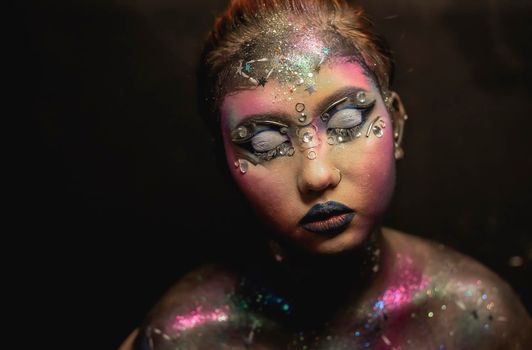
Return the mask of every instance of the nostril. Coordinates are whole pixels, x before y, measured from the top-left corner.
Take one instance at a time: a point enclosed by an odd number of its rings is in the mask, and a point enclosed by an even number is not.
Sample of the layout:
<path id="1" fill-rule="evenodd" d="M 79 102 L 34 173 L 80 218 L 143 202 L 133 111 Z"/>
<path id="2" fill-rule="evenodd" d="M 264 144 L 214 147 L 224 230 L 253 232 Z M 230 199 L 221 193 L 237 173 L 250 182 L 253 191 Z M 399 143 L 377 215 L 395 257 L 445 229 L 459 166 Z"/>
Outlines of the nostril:
<path id="1" fill-rule="evenodd" d="M 340 171 L 336 168 L 332 167 L 310 166 L 303 170 L 300 176 L 299 183 L 300 190 L 303 192 L 320 192 L 325 190 L 328 188 L 332 188 L 337 186 L 341 179 L 341 175 Z"/>

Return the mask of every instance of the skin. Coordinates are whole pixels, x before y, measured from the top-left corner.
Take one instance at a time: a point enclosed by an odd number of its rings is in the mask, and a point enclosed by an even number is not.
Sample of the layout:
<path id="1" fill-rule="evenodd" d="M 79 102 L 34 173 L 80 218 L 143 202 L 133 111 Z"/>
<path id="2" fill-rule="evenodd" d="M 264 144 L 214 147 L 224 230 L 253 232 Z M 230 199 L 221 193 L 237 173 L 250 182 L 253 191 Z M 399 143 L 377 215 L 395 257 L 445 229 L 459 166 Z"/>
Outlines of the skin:
<path id="1" fill-rule="evenodd" d="M 351 249 L 361 244 L 376 225 L 386 208 L 393 192 L 395 173 L 391 117 L 378 90 L 372 80 L 368 78 L 358 63 L 340 62 L 322 68 L 316 79 L 317 92 L 310 94 L 303 90 L 285 98 L 280 92 L 287 89 L 275 81 L 268 82 L 265 87 L 240 92 L 226 97 L 221 107 L 222 129 L 228 165 L 239 187 L 266 222 L 280 235 L 311 252 L 329 254 Z M 317 126 L 321 143 L 315 150 L 318 156 L 313 160 L 308 159 L 304 152 L 296 151 L 293 157 L 281 157 L 253 166 L 243 175 L 232 165 L 238 157 L 235 153 L 237 148 L 231 140 L 230 134 L 234 127 L 251 115 L 276 112 L 291 116 L 293 125 L 297 125 L 299 114 L 294 111 L 295 103 L 304 103 L 306 111 L 313 119 L 312 124 Z M 326 127 L 320 123 L 318 116 L 322 111 L 317 110 L 319 103 L 337 91 L 348 87 L 356 87 L 372 93 L 376 96 L 376 104 L 368 118 L 368 123 L 377 116 L 381 116 L 389 129 L 382 138 L 364 137 L 337 145 L 329 145 L 326 141 Z M 340 202 L 357 211 L 356 218 L 342 234 L 331 238 L 308 232 L 297 224 L 312 206 L 330 200 Z M 338 169 L 343 174 L 340 182 L 338 178 Z"/>
<path id="2" fill-rule="evenodd" d="M 121 350 L 154 348 L 159 350 L 192 349 L 520 349 L 530 349 L 532 325 L 529 316 L 509 286 L 492 272 L 473 260 L 446 247 L 393 230 L 380 227 L 379 222 L 393 192 L 395 169 L 393 127 L 405 112 L 399 99 L 395 98 L 395 110 L 388 110 L 379 91 L 357 63 L 338 60 L 324 66 L 316 80 L 317 91 L 312 94 L 305 93 L 283 94 L 285 87 L 272 80 L 264 86 L 228 95 L 222 105 L 222 129 L 228 164 L 239 187 L 271 230 L 273 238 L 280 243 L 283 261 L 249 262 L 250 266 L 205 266 L 190 273 L 178 282 L 154 308 L 140 330 L 137 347 L 133 346 L 133 333 L 123 345 Z M 270 113 L 293 115 L 292 124 L 298 126 L 294 105 L 303 102 L 321 141 L 314 149 L 318 156 L 312 160 L 297 148 L 293 156 L 252 164 L 244 175 L 232 163 L 241 156 L 238 146 L 231 141 L 231 131 L 252 115 Z M 325 142 L 326 130 L 317 117 L 321 112 L 318 107 L 330 95 L 346 86 L 357 87 L 374 94 L 376 103 L 367 120 L 380 116 L 386 125 L 383 137 L 361 137 L 345 143 L 332 145 Z M 334 236 L 324 236 L 307 231 L 297 223 L 312 206 L 330 200 L 340 202 L 356 210 L 355 218 L 344 231 Z"/>

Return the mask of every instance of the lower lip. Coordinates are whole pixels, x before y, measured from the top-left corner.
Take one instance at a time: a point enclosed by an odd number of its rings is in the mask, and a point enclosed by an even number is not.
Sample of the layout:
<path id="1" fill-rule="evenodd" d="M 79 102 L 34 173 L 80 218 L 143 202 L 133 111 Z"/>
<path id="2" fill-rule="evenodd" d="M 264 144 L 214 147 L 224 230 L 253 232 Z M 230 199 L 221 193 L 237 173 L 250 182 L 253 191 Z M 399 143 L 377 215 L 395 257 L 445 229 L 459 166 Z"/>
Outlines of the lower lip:
<path id="1" fill-rule="evenodd" d="M 350 223 L 354 217 L 356 213 L 346 213 L 334 216 L 333 216 L 325 220 L 312 222 L 302 225 L 302 227 L 308 231 L 324 235 L 336 235 L 344 231 Z"/>

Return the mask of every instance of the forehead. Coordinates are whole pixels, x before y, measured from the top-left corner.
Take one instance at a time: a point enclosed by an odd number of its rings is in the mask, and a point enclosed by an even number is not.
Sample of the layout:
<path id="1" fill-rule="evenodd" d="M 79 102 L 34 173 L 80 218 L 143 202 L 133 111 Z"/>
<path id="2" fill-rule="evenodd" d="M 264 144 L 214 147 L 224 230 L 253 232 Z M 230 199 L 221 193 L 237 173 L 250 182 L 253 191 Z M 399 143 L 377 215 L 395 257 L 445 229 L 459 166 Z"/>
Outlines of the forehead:
<path id="1" fill-rule="evenodd" d="M 348 87 L 353 87 L 370 91 L 376 88 L 374 83 L 361 65 L 356 62 L 345 61 L 333 61 L 323 66 L 316 75 L 311 90 L 308 85 L 294 86 L 271 79 L 263 86 L 259 86 L 229 94 L 224 97 L 220 110 L 223 125 L 233 127 L 247 116 L 252 115 L 271 113 L 291 113 L 296 103 L 304 103 L 308 110 L 313 110 L 321 101 L 340 89 Z"/>

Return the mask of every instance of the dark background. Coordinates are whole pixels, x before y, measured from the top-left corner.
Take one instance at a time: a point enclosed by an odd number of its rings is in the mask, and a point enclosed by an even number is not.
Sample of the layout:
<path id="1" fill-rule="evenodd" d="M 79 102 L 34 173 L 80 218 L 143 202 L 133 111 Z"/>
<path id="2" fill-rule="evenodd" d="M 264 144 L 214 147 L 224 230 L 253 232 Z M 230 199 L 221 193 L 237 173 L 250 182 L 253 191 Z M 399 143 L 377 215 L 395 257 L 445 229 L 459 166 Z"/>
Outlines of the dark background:
<path id="1" fill-rule="evenodd" d="M 15 11 L 22 16 L 14 31 L 22 37 L 15 41 L 14 57 L 21 69 L 12 69 L 16 79 L 10 87 L 19 96 L 15 115 L 19 115 L 25 130 L 15 143 L 17 180 L 13 185 L 16 231 L 32 264 L 28 272 L 18 277 L 30 284 L 28 306 L 35 302 L 45 307 L 44 315 L 61 315 L 61 325 L 73 326 L 68 335 L 96 348 L 115 348 L 142 319 L 152 304 L 180 274 L 211 256 L 223 256 L 229 232 L 241 210 L 216 169 L 208 136 L 198 117 L 195 102 L 195 66 L 205 32 L 226 2 L 219 0 L 57 1 L 49 2 L 20 2 Z M 480 260 L 507 280 L 520 296 L 528 309 L 532 311 L 532 289 L 529 281 L 532 253 L 529 202 L 532 198 L 532 139 L 530 135 L 532 124 L 532 4 L 526 0 L 502 1 L 448 0 L 368 1 L 361 1 L 394 50 L 397 58 L 396 90 L 400 92 L 409 115 L 405 139 L 406 158 L 398 163 L 398 189 L 386 222 L 390 226 L 445 243 Z M 65 334 L 57 329 L 40 340 L 55 341 Z M 511 267 L 508 260 L 514 255 L 523 258 L 523 266 Z"/>

